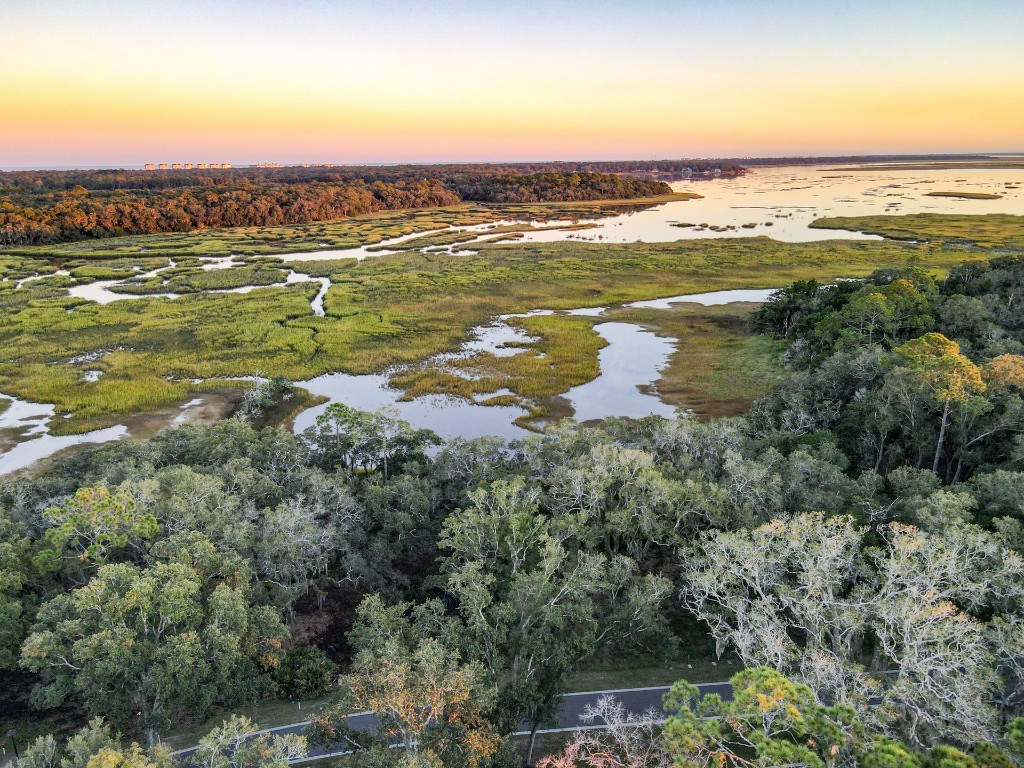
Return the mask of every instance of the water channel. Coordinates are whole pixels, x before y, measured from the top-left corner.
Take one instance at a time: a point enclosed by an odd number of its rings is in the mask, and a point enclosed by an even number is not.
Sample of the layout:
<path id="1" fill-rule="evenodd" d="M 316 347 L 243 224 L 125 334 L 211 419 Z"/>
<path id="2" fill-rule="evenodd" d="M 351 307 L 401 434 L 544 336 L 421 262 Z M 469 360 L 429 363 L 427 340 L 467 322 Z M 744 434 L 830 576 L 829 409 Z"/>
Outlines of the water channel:
<path id="1" fill-rule="evenodd" d="M 589 221 L 590 229 L 550 229 L 555 222 L 533 222 L 536 229 L 522 234 L 520 242 L 592 241 L 621 242 L 669 242 L 683 239 L 766 236 L 785 242 L 869 238 L 863 233 L 809 228 L 811 221 L 823 216 L 924 213 L 1006 213 L 1024 215 L 1024 170 L 870 170 L 854 171 L 800 166 L 758 169 L 743 178 L 673 183 L 675 190 L 701 193 L 702 199 L 667 203 L 653 208 Z M 651 390 L 674 347 L 672 339 L 662 338 L 636 325 L 609 321 L 594 326 L 609 344 L 599 352 L 600 376 L 564 394 L 580 421 L 616 416 L 670 415 L 674 411 Z M 515 406 L 490 406 L 442 396 L 427 396 L 399 403 L 400 392 L 389 387 L 387 374 L 360 376 L 332 373 L 299 384 L 312 392 L 366 411 L 390 404 L 416 427 L 431 428 L 443 437 L 493 435 L 516 439 L 528 433 L 512 422 L 526 412 Z M 0 456 L 0 476 L 73 445 L 119 439 L 128 433 L 124 425 L 66 438 L 50 435 L 48 425 L 55 416 L 53 406 L 0 397 L 13 401 L 0 416 L 0 438 L 14 436 L 15 444 Z M 523 330 L 498 318 L 489 326 L 476 329 L 460 354 L 488 351 L 501 356 L 518 354 L 522 349 L 510 344 L 530 340 Z M 662 310 L 685 300 L 709 305 L 740 301 L 763 301 L 771 292 L 770 287 L 660 298 L 626 305 Z M 290 263 L 326 259 L 377 257 L 395 252 L 393 246 L 425 233 L 419 232 L 361 248 L 280 255 Z M 69 288 L 71 295 L 100 303 L 143 298 L 115 291 L 121 281 L 99 281 Z M 310 281 L 321 283 L 310 311 L 324 317 L 323 303 L 331 281 L 289 269 L 284 285 Z M 984 200 L 928 196 L 935 191 L 999 194 L 1001 198 Z M 312 407 L 298 416 L 294 428 L 300 432 L 313 423 L 325 406 Z M 498 223 L 451 228 L 477 234 L 479 239 L 491 237 Z M 209 260 L 204 269 L 218 269 L 241 265 L 233 256 Z M 569 309 L 566 313 L 601 318 L 605 307 Z M 447 248 L 453 253 L 472 249 L 474 239 Z M 133 276 L 132 280 L 158 275 L 163 269 Z M 257 286 L 242 286 L 229 292 L 249 292 Z"/>

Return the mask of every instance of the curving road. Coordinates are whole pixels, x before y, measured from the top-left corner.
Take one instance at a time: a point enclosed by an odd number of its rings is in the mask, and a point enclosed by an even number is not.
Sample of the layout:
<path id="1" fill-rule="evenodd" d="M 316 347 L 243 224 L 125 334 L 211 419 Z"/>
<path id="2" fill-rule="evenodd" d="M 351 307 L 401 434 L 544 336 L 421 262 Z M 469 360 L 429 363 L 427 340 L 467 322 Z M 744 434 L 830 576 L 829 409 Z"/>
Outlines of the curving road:
<path id="1" fill-rule="evenodd" d="M 561 707 L 554 726 L 537 730 L 539 734 L 580 730 L 588 727 L 580 719 L 587 706 L 594 705 L 602 695 L 612 695 L 625 706 L 629 713 L 642 714 L 650 709 L 654 709 L 658 723 L 664 720 L 664 713 L 661 706 L 663 695 L 669 690 L 668 686 L 606 690 L 566 694 L 561 697 Z M 348 753 L 341 744 L 328 748 L 310 747 L 307 757 L 294 761 L 293 764 L 302 764 Z M 701 695 L 718 694 L 725 700 L 731 699 L 732 690 L 728 681 L 696 685 Z M 350 715 L 348 719 L 350 725 L 357 730 L 370 730 L 377 726 L 377 718 L 367 711 Z M 310 721 L 304 721 L 252 733 L 252 737 L 264 733 L 281 734 L 301 734 Z M 172 753 L 180 760 L 187 761 L 197 748 L 193 747 Z M 529 729 L 524 725 L 522 730 L 511 735 L 517 736 L 529 735 Z"/>

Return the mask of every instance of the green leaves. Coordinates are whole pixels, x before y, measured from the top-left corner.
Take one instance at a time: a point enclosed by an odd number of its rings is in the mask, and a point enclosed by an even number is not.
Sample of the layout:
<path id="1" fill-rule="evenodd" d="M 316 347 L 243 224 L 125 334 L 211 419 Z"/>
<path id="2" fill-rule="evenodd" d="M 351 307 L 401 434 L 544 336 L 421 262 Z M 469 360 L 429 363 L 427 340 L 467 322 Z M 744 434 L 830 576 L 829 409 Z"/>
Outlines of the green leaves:
<path id="1" fill-rule="evenodd" d="M 63 506 L 47 508 L 43 515 L 49 526 L 44 537 L 51 548 L 41 550 L 33 559 L 37 567 L 44 572 L 59 570 L 63 559 L 70 556 L 87 565 L 93 566 L 104 563 L 112 553 L 131 544 L 138 546 L 144 541 L 153 539 L 159 530 L 155 516 L 138 510 L 135 500 L 129 493 L 113 492 L 104 487 L 80 488 Z"/>
<path id="2" fill-rule="evenodd" d="M 351 673 L 342 678 L 342 698 L 337 704 L 314 720 L 309 732 L 317 742 L 325 745 L 343 742 L 357 750 L 371 750 L 371 758 L 383 765 L 396 765 L 425 760 L 430 764 L 476 766 L 497 752 L 501 738 L 487 716 L 495 702 L 495 688 L 478 662 L 462 663 L 458 653 L 435 639 L 422 639 L 396 634 L 378 644 L 368 645 L 357 654 Z M 348 725 L 347 714 L 353 710 L 369 710 L 380 719 L 374 734 L 357 733 Z M 374 605 L 369 620 L 388 620 Z M 394 743 L 402 744 L 402 750 L 390 749 Z"/>
<path id="3" fill-rule="evenodd" d="M 866 731 L 849 708 L 821 705 L 808 687 L 793 682 L 771 668 L 746 669 L 732 678 L 734 700 L 725 703 L 716 695 L 697 702 L 697 689 L 684 682 L 677 683 L 666 697 L 665 706 L 670 715 L 664 729 L 665 748 L 680 768 L 750 766 L 804 765 L 810 768 L 821 768 L 843 764 L 862 748 Z"/>
<path id="4" fill-rule="evenodd" d="M 200 742 L 191 763 L 199 768 L 288 768 L 290 761 L 304 758 L 307 753 L 305 737 L 293 734 L 273 735 L 264 733 L 252 738 L 259 726 L 244 716 L 233 715 L 208 733 Z"/>
<path id="5" fill-rule="evenodd" d="M 10 669 L 16 666 L 21 642 L 28 627 L 30 611 L 25 602 L 23 591 L 30 581 L 32 568 L 29 558 L 31 543 L 28 537 L 23 534 L 23 530 L 0 511 L 0 669 Z"/>
<path id="6" fill-rule="evenodd" d="M 406 420 L 400 418 L 396 408 L 385 407 L 373 412 L 360 411 L 335 401 L 317 418 L 315 426 L 307 430 L 304 436 L 313 447 L 319 463 L 326 467 L 340 466 L 355 474 L 380 473 L 385 481 L 404 461 L 421 456 L 424 448 L 440 443 L 439 439 L 429 430 L 414 430 Z"/>
<path id="7" fill-rule="evenodd" d="M 291 649 L 284 654 L 279 665 L 274 672 L 274 679 L 280 691 L 290 698 L 300 698 L 324 693 L 333 685 L 337 667 L 318 646 L 309 645 Z"/>
<path id="8" fill-rule="evenodd" d="M 61 748 L 51 734 L 39 738 L 26 747 L 21 758 L 13 764 L 18 768 L 173 768 L 174 762 L 169 750 L 161 745 L 156 745 L 146 752 L 136 743 L 122 748 L 122 734 L 113 732 L 102 718 L 96 717 L 71 737 Z"/>
<path id="9" fill-rule="evenodd" d="M 225 703 L 249 698 L 270 682 L 260 677 L 261 670 L 276 667 L 281 642 L 288 634 L 273 609 L 251 606 L 245 581 L 240 585 L 214 582 L 210 576 L 179 562 L 162 562 L 144 570 L 126 563 L 101 566 L 89 584 L 45 603 L 22 650 L 22 665 L 43 676 L 33 695 L 41 703 L 56 705 L 74 694 L 90 712 L 104 713 L 120 724 L 136 721 L 152 735 L 180 711 L 199 717 L 217 701 Z"/>

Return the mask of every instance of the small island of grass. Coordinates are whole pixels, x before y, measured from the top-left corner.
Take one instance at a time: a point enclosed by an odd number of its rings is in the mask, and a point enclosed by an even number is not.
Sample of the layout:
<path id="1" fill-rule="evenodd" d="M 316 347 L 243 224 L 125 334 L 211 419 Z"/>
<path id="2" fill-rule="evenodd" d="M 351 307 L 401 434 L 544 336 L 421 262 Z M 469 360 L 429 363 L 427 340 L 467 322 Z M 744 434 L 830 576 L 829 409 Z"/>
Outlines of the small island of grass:
<path id="1" fill-rule="evenodd" d="M 934 191 L 926 193 L 926 196 L 978 200 L 991 200 L 1000 199 L 1004 196 L 1000 194 L 973 192 L 953 191 Z"/>

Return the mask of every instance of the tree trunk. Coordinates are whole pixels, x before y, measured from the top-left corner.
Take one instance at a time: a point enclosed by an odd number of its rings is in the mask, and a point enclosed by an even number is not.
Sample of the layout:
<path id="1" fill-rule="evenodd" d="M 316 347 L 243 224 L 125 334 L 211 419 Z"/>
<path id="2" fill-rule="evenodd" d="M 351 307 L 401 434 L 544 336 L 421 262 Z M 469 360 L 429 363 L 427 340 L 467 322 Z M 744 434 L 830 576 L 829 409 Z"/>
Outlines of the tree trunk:
<path id="1" fill-rule="evenodd" d="M 932 471 L 936 474 L 938 474 L 945 434 L 947 429 L 950 403 L 947 399 L 943 412 L 941 425 L 933 463 Z"/>
<path id="2" fill-rule="evenodd" d="M 526 759 L 526 765 L 533 766 L 533 757 L 538 726 L 535 722 L 532 727 L 528 744 L 528 747 Z"/>
<path id="3" fill-rule="evenodd" d="M 959 483 L 962 475 L 963 464 L 963 460 L 962 456 L 958 458 L 957 464 L 957 468 L 953 478 L 952 483 L 955 484 Z"/>
<path id="4" fill-rule="evenodd" d="M 884 454 L 885 440 L 885 436 L 883 435 L 880 440 L 878 451 L 877 458 L 874 468 L 874 473 L 879 473 L 881 465 L 883 460 Z"/>

